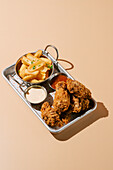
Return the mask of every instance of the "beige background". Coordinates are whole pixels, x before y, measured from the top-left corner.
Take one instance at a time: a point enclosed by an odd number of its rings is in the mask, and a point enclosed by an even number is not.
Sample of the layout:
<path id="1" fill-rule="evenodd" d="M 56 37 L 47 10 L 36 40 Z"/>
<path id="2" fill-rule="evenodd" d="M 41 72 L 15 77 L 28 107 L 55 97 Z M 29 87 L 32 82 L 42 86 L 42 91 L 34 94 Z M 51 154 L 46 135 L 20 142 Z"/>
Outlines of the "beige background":
<path id="1" fill-rule="evenodd" d="M 0 72 L 8 66 L 16 62 L 17 59 L 22 55 L 28 52 L 34 51 L 40 48 L 44 48 L 48 44 L 53 44 L 59 49 L 60 57 L 71 61 L 75 66 L 73 70 L 69 71 L 75 78 L 91 89 L 93 97 L 95 98 L 98 103 L 97 110 L 88 117 L 73 126 L 63 133 L 56 136 L 54 136 L 50 133 L 9 85 L 0 74 L 0 170 L 50 170 L 56 170 L 60 169 L 71 170 L 113 170 L 113 47 L 113 0 L 39 0 L 18 0 L 0 0 Z M 56 54 L 52 51 L 53 55 Z"/>

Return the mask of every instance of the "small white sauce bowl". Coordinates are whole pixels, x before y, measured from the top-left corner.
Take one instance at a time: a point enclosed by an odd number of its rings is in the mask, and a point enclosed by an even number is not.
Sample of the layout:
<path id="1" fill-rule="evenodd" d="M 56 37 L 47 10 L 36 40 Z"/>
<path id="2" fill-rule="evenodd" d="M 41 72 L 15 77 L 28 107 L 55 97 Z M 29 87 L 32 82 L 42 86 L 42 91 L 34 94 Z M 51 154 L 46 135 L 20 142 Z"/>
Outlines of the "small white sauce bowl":
<path id="1" fill-rule="evenodd" d="M 37 85 L 34 85 L 30 86 L 26 89 L 24 93 L 24 98 L 25 96 L 26 100 L 32 104 L 38 104 L 43 102 L 47 97 L 47 91 L 43 86 Z M 38 89 L 42 89 L 44 91 L 45 95 L 44 99 L 36 102 L 32 102 L 28 100 L 27 95 L 28 94 L 30 89 L 33 89 L 31 88 Z"/>

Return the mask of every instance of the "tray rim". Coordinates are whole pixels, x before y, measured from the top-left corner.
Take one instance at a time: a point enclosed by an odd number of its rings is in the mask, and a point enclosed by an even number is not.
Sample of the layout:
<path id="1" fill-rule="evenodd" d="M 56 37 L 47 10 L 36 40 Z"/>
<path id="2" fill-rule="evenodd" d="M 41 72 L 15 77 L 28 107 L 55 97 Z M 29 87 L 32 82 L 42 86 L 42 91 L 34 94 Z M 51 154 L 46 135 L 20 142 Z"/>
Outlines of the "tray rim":
<path id="1" fill-rule="evenodd" d="M 61 132 L 73 124 L 89 114 L 97 108 L 97 103 L 92 97 L 92 99 L 94 103 L 94 107 L 91 109 L 87 111 L 82 115 L 78 117 L 75 119 L 74 119 L 70 122 L 66 124 L 58 129 L 53 129 L 47 125 L 44 121 L 37 113 L 32 107 L 26 100 L 12 84 L 5 75 L 5 71 L 8 69 L 10 69 L 10 68 L 15 66 L 15 64 L 13 64 L 7 67 L 2 71 L 2 75 L 3 77 L 14 90 L 21 98 L 28 106 L 39 119 L 45 126 L 50 132 L 56 134 L 54 133 L 59 133 Z M 58 63 L 61 68 L 71 76 L 63 67 L 64 66 L 62 66 Z M 53 57 L 49 54 L 52 59 Z M 72 78 L 74 79 L 73 76 Z"/>

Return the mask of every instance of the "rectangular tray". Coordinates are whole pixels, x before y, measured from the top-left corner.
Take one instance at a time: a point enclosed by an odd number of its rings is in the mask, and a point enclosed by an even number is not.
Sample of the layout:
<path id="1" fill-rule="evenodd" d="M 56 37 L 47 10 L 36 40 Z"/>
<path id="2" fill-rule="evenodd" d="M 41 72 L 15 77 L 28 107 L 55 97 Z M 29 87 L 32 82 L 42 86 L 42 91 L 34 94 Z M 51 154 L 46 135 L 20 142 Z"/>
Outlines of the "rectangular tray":
<path id="1" fill-rule="evenodd" d="M 15 68 L 14 70 L 15 64 L 12 65 L 3 70 L 2 74 L 5 79 L 9 84 L 23 100 L 29 107 L 33 112 L 40 120 L 51 133 L 58 133 L 62 131 L 70 126 L 82 118 L 89 114 L 96 109 L 97 105 L 96 101 L 92 98 L 91 100 L 92 100 L 93 105 L 92 109 L 91 109 L 87 111 L 83 114 L 82 115 L 77 117 L 77 116 L 72 117 L 70 122 L 61 127 L 49 127 L 41 117 L 41 111 L 40 113 L 41 104 L 35 105 L 30 104 L 25 98 L 24 95 L 23 91 L 20 89 L 18 83 L 16 83 L 11 77 L 10 79 L 10 75 L 13 75 L 15 72 Z M 53 74 L 57 72 L 61 72 L 64 73 L 70 78 L 74 80 L 74 79 L 60 64 L 56 62 L 56 61 L 50 54 L 43 50 L 42 50 L 44 55 L 49 57 L 53 62 L 55 67 L 55 70 Z M 47 81 L 46 83 L 45 81 L 44 85 L 42 82 L 41 86 L 42 85 L 47 89 L 48 95 L 47 99 L 45 100 L 47 101 L 51 104 L 52 104 L 54 97 L 55 92 L 53 92 L 50 88 Z M 15 74 L 14 79 L 16 79 L 19 83 L 23 83 L 22 82 Z M 25 88 L 24 86 L 23 90 Z"/>

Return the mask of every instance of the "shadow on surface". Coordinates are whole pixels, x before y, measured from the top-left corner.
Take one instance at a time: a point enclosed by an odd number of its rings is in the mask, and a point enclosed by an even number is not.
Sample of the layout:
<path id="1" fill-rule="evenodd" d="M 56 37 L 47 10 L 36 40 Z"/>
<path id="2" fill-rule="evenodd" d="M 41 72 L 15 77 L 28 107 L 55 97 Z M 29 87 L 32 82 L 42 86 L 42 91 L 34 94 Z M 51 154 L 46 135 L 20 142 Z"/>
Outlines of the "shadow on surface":
<path id="1" fill-rule="evenodd" d="M 108 111 L 105 107 L 103 103 L 99 102 L 97 102 L 97 106 L 96 110 L 95 110 L 88 115 L 79 120 L 69 127 L 62 132 L 61 132 L 57 134 L 52 134 L 56 139 L 61 141 L 65 141 L 69 139 L 73 136 L 75 135 L 90 125 L 96 121 L 101 118 L 109 116 L 108 115 Z"/>

